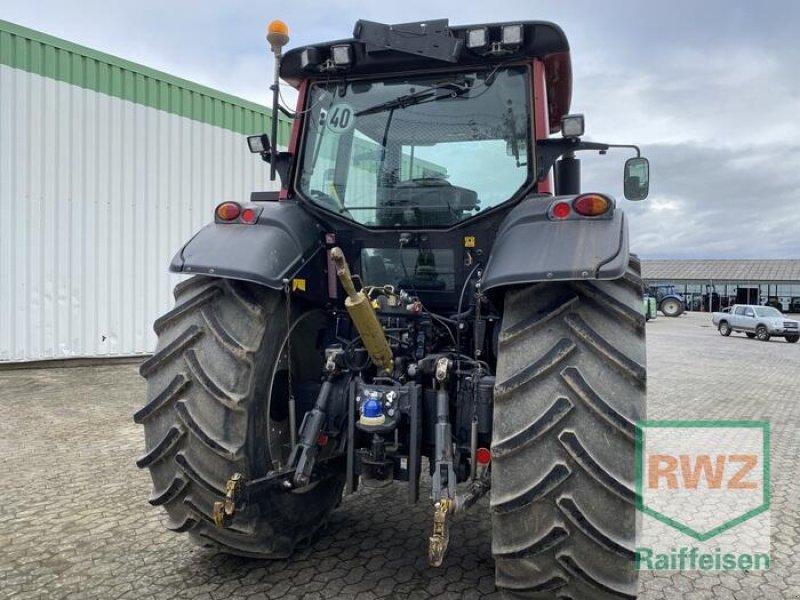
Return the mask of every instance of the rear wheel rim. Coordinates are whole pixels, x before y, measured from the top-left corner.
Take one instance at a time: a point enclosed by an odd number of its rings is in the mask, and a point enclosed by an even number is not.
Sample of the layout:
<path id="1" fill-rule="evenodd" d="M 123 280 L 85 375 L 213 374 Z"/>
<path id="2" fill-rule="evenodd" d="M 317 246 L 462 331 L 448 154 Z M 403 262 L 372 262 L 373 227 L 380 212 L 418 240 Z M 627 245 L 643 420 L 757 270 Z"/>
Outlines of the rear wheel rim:
<path id="1" fill-rule="evenodd" d="M 676 313 L 678 309 L 676 301 L 671 300 L 664 303 L 663 308 L 663 312 L 668 315 L 672 315 Z"/>
<path id="2" fill-rule="evenodd" d="M 290 432 L 288 412 L 288 373 L 287 342 L 291 334 L 292 361 L 292 384 L 295 400 L 297 396 L 297 384 L 303 381 L 313 381 L 321 374 L 324 358 L 314 345 L 320 332 L 325 328 L 326 319 L 324 311 L 314 310 L 302 314 L 293 321 L 289 333 L 281 339 L 277 362 L 271 373 L 266 401 L 266 446 L 268 454 L 268 462 L 274 470 L 279 470 L 286 465 L 290 451 Z M 299 428 L 303 415 L 297 414 L 296 425 Z"/>

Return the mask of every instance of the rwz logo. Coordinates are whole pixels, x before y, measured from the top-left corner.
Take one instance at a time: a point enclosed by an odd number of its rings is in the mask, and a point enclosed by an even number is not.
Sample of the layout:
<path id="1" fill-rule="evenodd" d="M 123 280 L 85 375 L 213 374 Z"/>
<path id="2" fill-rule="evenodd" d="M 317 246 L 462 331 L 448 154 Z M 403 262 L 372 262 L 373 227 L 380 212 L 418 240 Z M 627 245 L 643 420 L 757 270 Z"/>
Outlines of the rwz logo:
<path id="1" fill-rule="evenodd" d="M 769 423 L 760 421 L 646 421 L 636 425 L 636 480 L 638 509 L 643 513 L 698 541 L 707 540 L 769 510 Z"/>
<path id="2" fill-rule="evenodd" d="M 681 487 L 688 489 L 698 489 L 704 479 L 707 489 L 719 489 L 723 487 L 730 489 L 757 489 L 759 482 L 744 479 L 758 465 L 759 457 L 753 454 L 743 454 L 717 455 L 701 454 L 695 457 L 687 454 L 676 456 L 661 454 L 654 454 L 647 457 L 647 486 L 651 489 L 660 489 L 662 482 L 667 489 L 677 489 Z M 726 467 L 733 467 L 727 469 L 731 476 L 726 479 Z"/>

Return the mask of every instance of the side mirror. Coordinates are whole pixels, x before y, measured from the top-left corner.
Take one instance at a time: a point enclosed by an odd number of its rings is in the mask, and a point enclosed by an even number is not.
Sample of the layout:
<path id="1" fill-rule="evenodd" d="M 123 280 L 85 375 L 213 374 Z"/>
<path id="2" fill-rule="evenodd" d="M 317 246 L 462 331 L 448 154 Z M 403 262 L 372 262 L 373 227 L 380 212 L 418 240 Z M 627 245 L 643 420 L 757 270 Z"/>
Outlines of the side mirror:
<path id="1" fill-rule="evenodd" d="M 263 155 L 271 151 L 271 145 L 269 136 L 266 134 L 247 136 L 247 142 L 251 153 L 258 153 Z"/>
<path id="2" fill-rule="evenodd" d="M 625 164 L 624 171 L 624 195 L 628 200 L 635 201 L 643 200 L 648 197 L 649 189 L 649 162 L 646 158 L 640 157 L 628 159 Z"/>

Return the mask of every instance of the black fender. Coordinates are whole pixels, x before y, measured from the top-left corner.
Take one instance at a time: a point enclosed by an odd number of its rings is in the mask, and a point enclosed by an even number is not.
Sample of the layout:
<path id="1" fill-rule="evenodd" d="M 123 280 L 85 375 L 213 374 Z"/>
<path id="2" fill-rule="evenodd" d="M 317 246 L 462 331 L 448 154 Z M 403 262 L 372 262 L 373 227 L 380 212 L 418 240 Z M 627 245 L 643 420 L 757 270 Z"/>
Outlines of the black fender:
<path id="1" fill-rule="evenodd" d="M 200 230 L 175 256 L 170 265 L 170 271 L 189 274 L 198 274 L 249 281 L 275 289 L 283 288 L 283 281 L 291 278 L 322 249 L 320 225 L 298 203 L 290 201 L 279 201 L 247 206 L 257 207 L 261 212 L 256 223 L 250 225 L 238 223 L 212 223 Z"/>
<path id="2" fill-rule="evenodd" d="M 621 278 L 626 270 L 630 256 L 627 224 L 621 210 L 613 207 L 611 216 L 552 220 L 548 216 L 549 207 L 559 200 L 571 201 L 574 197 L 548 197 L 528 198 L 511 210 L 500 225 L 482 280 L 482 289 L 486 291 L 504 286 L 547 281 L 588 280 L 596 279 L 609 280 Z"/>

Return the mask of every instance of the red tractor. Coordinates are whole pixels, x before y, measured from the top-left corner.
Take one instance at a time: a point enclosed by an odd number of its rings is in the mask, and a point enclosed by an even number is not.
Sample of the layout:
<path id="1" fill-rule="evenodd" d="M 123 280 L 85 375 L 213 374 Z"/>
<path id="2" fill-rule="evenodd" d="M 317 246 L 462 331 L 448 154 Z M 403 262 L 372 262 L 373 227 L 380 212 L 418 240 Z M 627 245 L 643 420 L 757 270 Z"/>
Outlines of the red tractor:
<path id="1" fill-rule="evenodd" d="M 137 464 L 150 470 L 155 487 L 150 502 L 167 510 L 169 527 L 244 557 L 284 558 L 319 530 L 344 493 L 403 481 L 408 503 L 418 502 L 421 483 L 431 504 L 430 563 L 438 567 L 445 559 L 452 515 L 469 508 L 488 492 L 497 587 L 509 597 L 635 598 L 635 423 L 645 418 L 645 334 L 639 259 L 630 254 L 626 219 L 613 196 L 580 190 L 578 150 L 606 152 L 612 145 L 583 141 L 583 116 L 569 114 L 572 81 L 569 43 L 558 25 L 535 21 L 459 26 L 441 20 L 392 25 L 358 21 L 351 38 L 281 51 L 289 36 L 282 22 L 271 23 L 268 37 L 277 60 L 274 107 L 294 119 L 288 149 L 277 151 L 275 131 L 247 139 L 281 179 L 281 192 L 254 192 L 249 200 L 219 204 L 213 222 L 196 234 L 174 257 L 170 270 L 195 276 L 177 286 L 175 308 L 157 320 L 158 348 L 140 369 L 148 384 L 148 399 L 134 419 L 145 426 L 146 451 Z M 637 155 L 625 164 L 624 189 L 627 198 L 641 201 L 648 192 L 648 164 L 633 145 Z M 278 107 L 278 75 L 298 90 L 294 112 Z"/>

